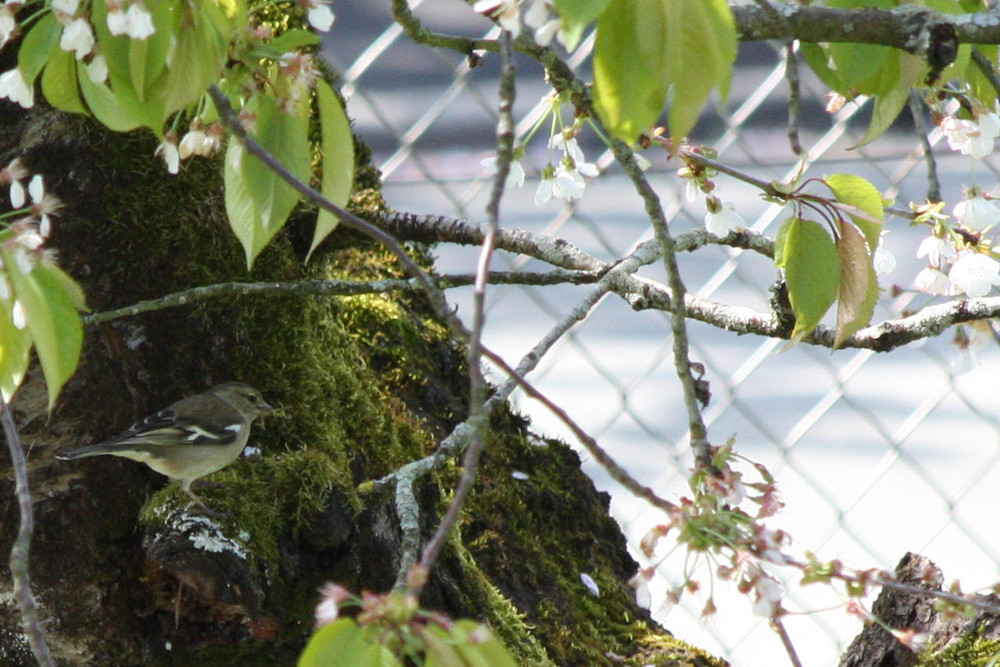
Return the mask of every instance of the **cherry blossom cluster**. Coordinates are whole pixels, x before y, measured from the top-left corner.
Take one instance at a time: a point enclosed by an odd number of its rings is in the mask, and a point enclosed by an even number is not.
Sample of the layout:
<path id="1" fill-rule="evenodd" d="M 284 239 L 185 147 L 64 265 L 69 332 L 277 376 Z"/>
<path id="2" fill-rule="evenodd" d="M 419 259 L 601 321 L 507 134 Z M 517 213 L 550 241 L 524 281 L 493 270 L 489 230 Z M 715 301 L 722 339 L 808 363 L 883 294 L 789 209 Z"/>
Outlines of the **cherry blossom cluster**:
<path id="1" fill-rule="evenodd" d="M 599 168 L 593 163 L 588 162 L 577 140 L 585 124 L 589 124 L 589 119 L 581 116 L 575 117 L 572 124 L 564 124 L 561 111 L 563 101 L 558 94 L 552 93 L 541 99 L 545 111 L 521 139 L 519 144 L 514 150 L 506 181 L 506 187 L 523 187 L 526 177 L 526 172 L 522 162 L 525 156 L 526 146 L 548 119 L 550 130 L 547 146 L 547 161 L 540 171 L 540 179 L 534 197 L 535 204 L 541 206 L 553 199 L 560 199 L 566 202 L 572 202 L 582 197 L 585 192 L 587 183 L 584 177 L 592 178 L 599 175 Z M 489 157 L 480 162 L 492 175 L 497 171 L 497 157 Z M 648 168 L 650 163 L 639 155 L 635 155 L 642 169 Z"/>
<path id="2" fill-rule="evenodd" d="M 39 174 L 32 175 L 18 157 L 11 162 L 0 170 L 0 185 L 9 186 L 9 197 L 12 210 L 0 216 L 4 228 L 0 232 L 0 249 L 15 266 L 9 266 L 0 257 L 0 302 L 10 302 L 12 291 L 6 273 L 15 269 L 25 275 L 30 274 L 39 263 L 55 263 L 55 251 L 43 247 L 51 232 L 51 219 L 62 207 L 61 201 L 45 190 L 43 177 Z M 16 328 L 23 329 L 27 323 L 22 303 L 15 299 L 11 305 L 11 320 Z"/>
<path id="3" fill-rule="evenodd" d="M 917 250 L 917 258 L 926 259 L 926 264 L 913 281 L 914 288 L 929 295 L 980 297 L 987 296 L 1000 282 L 1000 267 L 988 235 L 1000 222 L 1000 209 L 993 201 L 993 197 L 975 184 L 965 190 L 964 199 L 953 206 L 951 218 L 943 213 L 944 203 L 929 203 L 921 206 L 911 205 L 917 223 L 930 227 L 931 234 L 922 241 Z M 938 135 L 946 139 L 950 148 L 977 161 L 990 155 L 1000 134 L 1000 119 L 995 108 L 991 109 L 967 95 L 957 98 L 933 106 Z M 962 116 L 957 115 L 960 109 L 966 110 Z"/>
<path id="4" fill-rule="evenodd" d="M 81 4 L 79 0 L 50 0 L 50 9 L 62 28 L 59 40 L 59 49 L 74 53 L 75 59 L 83 64 L 89 79 L 95 83 L 104 83 L 108 77 L 108 68 L 105 56 L 98 51 L 89 6 Z M 107 0 L 107 30 L 114 36 L 126 35 L 136 40 L 145 40 L 155 32 L 152 16 L 141 0 L 135 0 L 126 6 L 118 0 Z M 0 75 L 0 98 L 6 98 L 26 108 L 34 107 L 34 90 L 25 80 L 22 70 L 19 66 Z M 0 7 L 0 48 L 22 31 L 16 15 L 21 3 L 8 1 Z"/>
<path id="5" fill-rule="evenodd" d="M 686 572 L 683 584 L 668 592 L 661 612 L 677 603 L 685 592 L 694 593 L 700 589 L 700 583 L 693 577 L 693 562 L 702 557 L 714 562 L 723 561 L 714 571 L 718 578 L 736 583 L 738 590 L 750 597 L 754 613 L 767 618 L 776 618 L 785 613 L 781 605 L 784 591 L 777 579 L 765 569 L 771 565 L 787 565 L 793 560 L 784 553 L 791 539 L 785 532 L 765 527 L 763 520 L 776 514 L 782 506 L 774 479 L 763 465 L 753 464 L 761 481 L 747 482 L 742 473 L 731 467 L 737 458 L 730 443 L 715 450 L 710 470 L 695 470 L 691 476 L 693 498 L 683 498 L 670 514 L 668 523 L 653 526 L 640 541 L 639 548 L 651 564 L 641 569 L 629 582 L 636 594 L 637 603 L 648 607 L 650 600 L 647 584 L 664 557 L 657 556 L 657 546 L 671 531 L 695 558 L 688 561 L 692 569 Z M 713 614 L 717 609 L 710 595 L 702 615 Z"/>
<path id="6" fill-rule="evenodd" d="M 102 84 L 107 82 L 109 73 L 107 62 L 95 37 L 91 5 L 77 0 L 49 0 L 48 8 L 61 26 L 59 48 L 74 55 L 93 83 Z M 190 122 L 189 130 L 179 140 L 176 125 L 164 134 L 164 138 L 156 150 L 156 155 L 164 160 L 170 173 L 178 174 L 180 161 L 192 156 L 210 156 L 218 152 L 222 145 L 223 129 L 217 122 L 207 123 L 199 115 Z M 157 32 L 153 17 L 143 0 L 105 0 L 107 32 L 115 36 L 126 36 L 142 42 Z M 277 65 L 281 78 L 281 108 L 288 111 L 294 108 L 320 75 L 311 55 L 288 51 L 279 57 Z M 19 66 L 0 74 L 0 98 L 8 99 L 26 108 L 34 106 L 34 87 L 28 84 Z M 295 0 L 312 27 L 321 32 L 329 31 L 335 19 L 329 0 Z M 22 3 L 17 0 L 8 0 L 0 6 L 0 48 L 23 31 L 17 15 Z M 273 36 L 267 27 L 251 27 L 248 34 L 252 40 L 265 41 Z"/>
<path id="7" fill-rule="evenodd" d="M 710 178 L 710 170 L 700 163 L 693 161 L 686 161 L 685 165 L 678 170 L 678 176 L 685 181 L 685 198 L 690 204 L 704 195 L 706 210 L 704 224 L 707 231 L 720 238 L 726 237 L 730 232 L 740 231 L 747 226 L 744 218 L 735 209 L 733 203 L 722 199 L 715 193 L 716 185 Z M 706 146 L 692 149 L 697 153 L 711 152 Z M 714 157 L 714 153 L 706 157 Z"/>
<path id="8" fill-rule="evenodd" d="M 535 43 L 543 47 L 549 47 L 554 37 L 563 45 L 567 44 L 566 34 L 562 31 L 559 19 L 555 16 L 552 5 L 552 0 L 478 0 L 473 6 L 474 11 L 489 16 L 494 20 L 515 39 L 520 35 L 522 20 L 525 26 L 530 29 Z M 530 3 L 522 18 L 521 6 Z"/>

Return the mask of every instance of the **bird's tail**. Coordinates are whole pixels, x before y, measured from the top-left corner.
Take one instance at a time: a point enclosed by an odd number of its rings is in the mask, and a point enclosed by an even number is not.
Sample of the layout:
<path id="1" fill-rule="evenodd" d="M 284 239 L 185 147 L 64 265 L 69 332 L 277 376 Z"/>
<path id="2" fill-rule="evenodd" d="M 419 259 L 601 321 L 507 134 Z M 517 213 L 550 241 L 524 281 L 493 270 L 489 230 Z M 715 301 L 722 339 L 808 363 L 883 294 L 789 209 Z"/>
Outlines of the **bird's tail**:
<path id="1" fill-rule="evenodd" d="M 66 452 L 63 452 L 56 455 L 56 458 L 62 460 L 73 460 L 81 458 L 106 454 L 111 454 L 115 451 L 113 447 L 106 443 L 101 443 L 83 447 Z"/>

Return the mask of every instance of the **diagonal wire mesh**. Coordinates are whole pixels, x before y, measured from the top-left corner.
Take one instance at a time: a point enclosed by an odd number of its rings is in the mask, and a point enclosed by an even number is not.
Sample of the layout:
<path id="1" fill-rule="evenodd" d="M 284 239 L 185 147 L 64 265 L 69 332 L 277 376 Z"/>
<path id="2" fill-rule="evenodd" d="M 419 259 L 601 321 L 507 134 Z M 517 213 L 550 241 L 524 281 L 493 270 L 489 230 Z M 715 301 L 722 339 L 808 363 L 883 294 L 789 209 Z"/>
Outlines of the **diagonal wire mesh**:
<path id="1" fill-rule="evenodd" d="M 892 567 L 908 549 L 928 555 L 969 589 L 1000 579 L 1000 533 L 994 529 L 992 509 L 1000 500 L 1000 395 L 994 380 L 1000 364 L 996 350 L 981 352 L 975 371 L 955 373 L 965 361 L 949 340 L 928 341 L 884 355 L 862 350 L 829 351 L 801 345 L 787 350 L 783 341 L 735 336 L 692 321 L 690 328 L 692 358 L 705 364 L 713 398 L 704 415 L 714 442 L 735 436 L 738 452 L 767 466 L 777 478 L 787 507 L 774 524 L 792 534 L 798 547 L 860 567 Z M 324 52 L 339 73 L 355 131 L 373 147 L 388 203 L 399 210 L 481 219 L 490 181 L 478 161 L 490 155 L 494 140 L 497 63 L 490 58 L 474 69 L 462 55 L 415 46 L 392 21 L 386 2 L 343 3 Z M 667 497 L 685 492 L 689 454 L 685 435 L 687 422 L 672 364 L 669 321 L 661 312 L 634 312 L 617 298 L 608 297 L 548 355 L 532 378 L 538 387 L 563 406 L 640 480 Z M 729 99 L 703 117 L 693 139 L 713 145 L 721 160 L 764 179 L 787 179 L 798 165 L 785 136 L 785 49 L 776 45 L 743 44 Z M 925 198 L 922 150 L 911 134 L 900 132 L 859 148 L 870 111 L 852 103 L 833 115 L 822 110 L 825 90 L 802 69 L 802 139 L 816 175 L 850 171 L 869 179 L 900 205 Z M 592 136 L 584 148 L 605 171 L 573 207 L 534 206 L 531 188 L 509 191 L 505 199 L 503 224 L 561 237 L 604 259 L 614 259 L 651 235 L 639 200 Z M 710 591 L 721 611 L 707 620 L 700 617 L 712 574 L 704 571 L 702 595 L 686 595 L 676 610 L 653 610 L 676 635 L 728 657 L 736 665 L 772 665 L 786 659 L 778 639 L 735 593 L 718 584 Z M 517 359 L 584 294 L 583 287 L 496 288 L 490 293 L 486 342 L 509 359 Z M 765 310 L 774 268 L 764 259 L 739 250 L 711 247 L 680 259 L 687 289 L 701 297 Z M 860 625 L 841 611 L 842 593 L 787 584 L 789 608 L 811 612 L 787 617 L 786 625 L 806 664 L 832 664 Z M 457 0 L 409 0 L 427 27 L 472 35 L 495 34 L 495 28 Z M 661 161 L 648 172 L 676 233 L 701 226 L 703 207 L 686 201 L 674 166 Z M 661 518 L 615 486 L 599 468 L 585 460 L 585 470 L 612 495 L 612 511 L 633 543 Z M 749 187 L 720 177 L 717 186 L 757 231 L 773 234 L 787 212 L 761 201 Z M 518 134 L 529 132 L 541 114 L 540 99 L 548 92 L 536 63 L 519 59 Z M 906 286 L 920 267 L 912 258 L 920 236 L 903 221 L 891 220 L 887 244 L 901 262 L 892 278 Z M 938 163 L 943 197 L 955 200 L 969 175 L 967 163 L 941 152 Z M 925 303 L 910 290 L 883 299 L 876 318 L 898 315 Z M 680 553 L 658 567 L 658 592 L 680 585 L 687 570 Z M 438 248 L 440 270 L 472 270 L 475 253 L 471 250 Z M 529 402 L 518 403 L 539 430 L 568 437 L 556 420 Z M 524 161 L 540 168 L 548 160 L 543 140 L 535 139 Z M 570 61 L 584 76 L 590 43 L 585 41 Z M 527 258 L 499 255 L 509 269 L 532 268 Z M 977 179 L 984 184 L 1000 174 L 987 160 Z M 461 310 L 468 305 L 468 294 L 451 294 Z M 643 275 L 663 279 L 652 266 Z"/>

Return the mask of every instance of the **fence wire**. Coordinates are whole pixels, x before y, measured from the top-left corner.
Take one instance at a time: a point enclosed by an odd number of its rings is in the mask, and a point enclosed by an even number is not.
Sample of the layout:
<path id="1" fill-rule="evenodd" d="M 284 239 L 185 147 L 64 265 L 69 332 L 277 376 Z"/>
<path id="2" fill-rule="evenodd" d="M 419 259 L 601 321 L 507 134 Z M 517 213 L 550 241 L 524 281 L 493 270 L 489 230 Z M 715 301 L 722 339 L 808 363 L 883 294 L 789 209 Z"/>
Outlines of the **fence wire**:
<path id="1" fill-rule="evenodd" d="M 980 352 L 975 364 L 946 337 L 885 354 L 853 349 L 838 352 L 728 333 L 690 322 L 692 359 L 705 365 L 713 397 L 704 415 L 714 443 L 734 436 L 738 452 L 767 466 L 777 478 L 787 507 L 773 524 L 793 534 L 796 547 L 858 567 L 893 567 L 908 549 L 928 555 L 968 590 L 1000 580 L 1000 536 L 992 511 L 1000 499 L 1000 394 L 995 379 L 1000 363 L 995 348 Z M 498 65 L 492 57 L 474 69 L 462 55 L 413 45 L 391 19 L 387 2 L 342 3 L 324 52 L 339 73 L 355 131 L 373 147 L 389 204 L 400 210 L 481 220 L 490 181 L 478 162 L 493 150 Z M 635 475 L 667 498 L 684 493 L 690 458 L 685 436 L 687 422 L 672 362 L 669 322 L 661 312 L 634 312 L 616 297 L 607 297 L 544 361 L 532 379 Z M 787 85 L 783 45 L 743 44 L 728 100 L 706 113 L 691 138 L 714 147 L 720 160 L 764 179 L 787 179 L 797 166 L 786 137 Z M 913 133 L 898 132 L 859 148 L 869 111 L 864 104 L 849 104 L 833 115 L 823 110 L 825 91 L 802 66 L 801 136 L 815 176 L 849 170 L 869 179 L 899 206 L 923 200 L 928 187 L 922 150 Z M 580 137 L 588 156 L 605 171 L 574 206 L 534 206 L 532 183 L 507 193 L 503 205 L 503 224 L 564 238 L 603 259 L 616 259 L 650 234 L 641 203 L 595 136 Z M 778 639 L 725 584 L 711 584 L 711 571 L 696 573 L 703 587 L 671 611 L 652 604 L 659 620 L 680 637 L 726 656 L 735 665 L 774 665 L 786 659 Z M 521 288 L 504 286 L 490 292 L 486 343 L 515 361 L 585 293 L 580 287 Z M 682 258 L 682 274 L 690 293 L 728 303 L 765 310 L 774 269 L 766 260 L 738 250 L 712 247 Z M 825 588 L 803 588 L 788 580 L 788 608 L 810 612 L 785 619 L 804 665 L 831 665 L 861 625 L 842 611 L 843 593 Z M 890 292 L 892 281 L 907 289 L 921 266 L 913 256 L 922 234 L 895 218 L 885 243 L 899 261 L 875 318 L 910 312 L 928 301 L 911 291 Z M 703 202 L 686 202 L 676 165 L 651 154 L 655 166 L 648 172 L 676 233 L 702 226 Z M 429 28 L 472 35 L 495 35 L 494 27 L 457 0 L 409 0 L 415 12 Z M 585 470 L 612 495 L 612 511 L 633 543 L 662 518 L 618 488 L 587 460 Z M 763 201 L 749 188 L 720 175 L 718 189 L 758 231 L 773 235 L 787 211 Z M 548 92 L 536 63 L 518 60 L 517 132 L 526 133 L 541 113 L 540 100 Z M 949 155 L 946 148 L 936 151 L 942 196 L 954 202 L 971 177 L 968 162 Z M 654 594 L 682 583 L 687 565 L 679 552 L 660 565 Z M 569 437 L 549 414 L 522 398 L 518 405 L 543 433 Z M 439 248 L 439 269 L 470 271 L 473 250 Z M 979 167 L 977 181 L 987 189 L 997 182 L 997 164 L 988 160 Z M 544 138 L 532 142 L 524 163 L 546 164 Z M 497 268 L 532 268 L 525 258 L 500 254 Z M 585 41 L 570 60 L 585 75 L 590 43 Z M 709 595 L 721 610 L 707 619 L 700 616 Z M 459 290 L 451 295 L 462 311 L 469 296 Z"/>

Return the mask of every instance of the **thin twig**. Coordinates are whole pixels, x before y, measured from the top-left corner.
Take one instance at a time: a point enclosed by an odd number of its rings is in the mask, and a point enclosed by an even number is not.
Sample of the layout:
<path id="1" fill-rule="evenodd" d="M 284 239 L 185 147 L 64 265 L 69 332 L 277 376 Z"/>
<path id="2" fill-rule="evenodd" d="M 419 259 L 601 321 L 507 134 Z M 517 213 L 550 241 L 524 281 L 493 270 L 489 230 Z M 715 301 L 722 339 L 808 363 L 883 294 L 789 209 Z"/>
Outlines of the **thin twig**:
<path id="1" fill-rule="evenodd" d="M 414 279 L 385 279 L 368 281 L 332 280 L 314 280 L 299 282 L 244 283 L 240 282 L 214 284 L 191 288 L 153 299 L 146 300 L 118 309 L 83 315 L 81 320 L 85 327 L 168 308 L 179 307 L 218 298 L 248 295 L 285 295 L 342 297 L 366 294 L 421 291 L 422 287 Z M 604 271 L 569 271 L 555 270 L 547 272 L 490 272 L 486 280 L 491 284 L 514 284 L 539 286 L 565 284 L 592 284 L 599 280 Z M 472 285 L 476 278 L 475 274 L 445 274 L 432 277 L 439 289 L 446 289 Z"/>
<path id="2" fill-rule="evenodd" d="M 6 401 L 0 396 L 0 417 L 11 458 L 15 481 L 15 494 L 18 501 L 20 523 L 17 535 L 11 549 L 9 563 L 16 602 L 21 615 L 22 627 L 36 661 L 43 667 L 54 667 L 54 662 L 46 642 L 36 601 L 31 589 L 29 567 L 30 545 L 34 530 L 32 500 L 28 481 L 26 460 L 12 414 Z"/>
<path id="3" fill-rule="evenodd" d="M 779 617 L 770 619 L 770 625 L 779 636 L 793 666 L 796 667 L 802 667 L 802 664 L 798 656 L 790 637 Z"/>
<path id="4" fill-rule="evenodd" d="M 691 369 L 686 324 L 685 288 L 676 258 L 676 242 L 670 232 L 663 208 L 657 195 L 636 162 L 632 151 L 622 140 L 613 140 L 612 149 L 616 159 L 623 168 L 643 202 L 654 232 L 654 237 L 659 244 L 662 262 L 666 271 L 672 305 L 671 330 L 673 337 L 673 353 L 675 370 L 680 380 L 687 414 L 690 440 L 697 466 L 708 469 L 711 463 L 711 450 L 706 427 L 701 414 L 695 378 Z"/>
<path id="5" fill-rule="evenodd" d="M 667 512 L 678 509 L 676 505 L 662 498 L 651 488 L 640 483 L 633 477 L 603 448 L 571 418 L 563 408 L 556 404 L 513 369 L 508 368 L 503 359 L 490 354 L 488 358 L 502 368 L 513 381 L 530 397 L 538 401 L 570 429 L 579 442 L 595 460 L 608 472 L 610 477 L 636 496 L 645 500 L 651 505 Z"/>
<path id="6" fill-rule="evenodd" d="M 787 134 L 792 152 L 797 156 L 803 154 L 799 134 L 799 121 L 801 94 L 796 49 L 794 41 L 790 41 L 786 44 L 785 53 L 785 74 L 788 85 L 788 111 Z"/>
<path id="7" fill-rule="evenodd" d="M 941 202 L 940 186 L 936 168 L 936 162 L 929 139 L 923 111 L 924 109 L 922 99 L 916 91 L 911 91 L 908 100 L 908 106 L 912 116 L 917 134 L 920 140 L 926 165 L 928 186 L 926 197 L 929 202 Z"/>
<path id="8" fill-rule="evenodd" d="M 460 512 L 475 482 L 480 457 L 485 447 L 485 433 L 488 415 L 486 409 L 487 384 L 482 374 L 481 357 L 483 353 L 482 336 L 485 320 L 485 301 L 488 271 L 499 226 L 499 212 L 513 151 L 513 128 L 512 109 L 515 96 L 515 70 L 511 48 L 511 34 L 505 31 L 500 38 L 501 69 L 499 87 L 499 116 L 497 126 L 497 171 L 487 208 L 487 223 L 474 286 L 472 323 L 467 353 L 469 372 L 469 415 L 467 422 L 474 429 L 471 441 L 464 452 L 462 473 L 450 503 L 435 532 L 424 549 L 420 564 L 423 571 L 430 571 L 448 534 L 458 520 Z"/>

